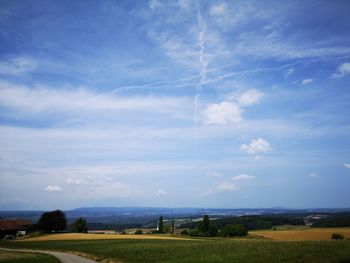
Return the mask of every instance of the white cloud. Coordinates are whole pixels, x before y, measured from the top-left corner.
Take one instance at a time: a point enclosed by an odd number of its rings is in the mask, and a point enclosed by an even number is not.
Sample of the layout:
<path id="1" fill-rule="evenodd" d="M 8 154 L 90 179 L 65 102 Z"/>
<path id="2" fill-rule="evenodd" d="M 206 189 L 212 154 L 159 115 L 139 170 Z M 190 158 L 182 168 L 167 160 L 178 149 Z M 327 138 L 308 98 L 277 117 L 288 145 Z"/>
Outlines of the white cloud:
<path id="1" fill-rule="evenodd" d="M 312 178 L 317 178 L 318 176 L 316 173 L 312 172 L 308 175 Z"/>
<path id="2" fill-rule="evenodd" d="M 223 175 L 217 172 L 209 172 L 208 171 L 207 176 L 212 177 L 222 177 Z"/>
<path id="3" fill-rule="evenodd" d="M 337 68 L 337 72 L 332 75 L 333 78 L 338 78 L 343 77 L 349 74 L 350 74 L 350 62 L 347 62 L 342 64 Z"/>
<path id="4" fill-rule="evenodd" d="M 345 167 L 350 169 L 350 164 L 345 163 L 344 165 Z"/>
<path id="5" fill-rule="evenodd" d="M 221 125 L 240 122 L 242 120 L 241 115 L 241 111 L 242 111 L 239 106 L 233 103 L 225 101 L 222 102 L 218 104 L 208 104 L 206 108 L 206 109 L 203 110 L 202 114 L 204 119 L 204 123 L 207 124 L 221 124 Z"/>
<path id="6" fill-rule="evenodd" d="M 166 195 L 168 193 L 165 191 L 160 189 L 156 192 L 156 196 L 158 197 L 162 197 Z"/>
<path id="7" fill-rule="evenodd" d="M 44 190 L 44 191 L 51 192 L 58 192 L 63 190 L 63 188 L 57 185 L 48 185 Z"/>
<path id="8" fill-rule="evenodd" d="M 241 145 L 240 150 L 245 152 L 249 154 L 260 154 L 271 150 L 272 149 L 270 143 L 263 139 L 259 138 L 257 139 L 252 139 L 250 144 L 249 145 L 245 144 Z"/>
<path id="9" fill-rule="evenodd" d="M 239 190 L 239 186 L 238 186 L 235 184 L 227 182 L 225 182 L 223 183 L 219 185 L 218 184 L 217 190 L 218 192 L 235 191 Z"/>
<path id="10" fill-rule="evenodd" d="M 232 177 L 232 180 L 238 181 L 239 180 L 250 180 L 255 179 L 255 176 L 244 174 L 240 174 L 240 175 Z"/>
<path id="11" fill-rule="evenodd" d="M 306 85 L 311 83 L 315 80 L 310 78 L 309 79 L 305 79 L 300 82 L 304 85 Z"/>
<path id="12" fill-rule="evenodd" d="M 242 119 L 241 114 L 243 110 L 242 107 L 251 105 L 256 104 L 261 100 L 264 94 L 256 89 L 250 89 L 242 93 L 236 93 L 228 95 L 225 101 L 218 103 L 208 104 L 202 112 L 203 119 L 205 124 L 219 124 L 224 125 L 232 123 L 239 123 Z"/>
<path id="13" fill-rule="evenodd" d="M 16 58 L 15 58 L 8 61 L 0 61 L 0 74 L 11 75 L 17 75 L 33 71 L 36 67 L 36 62 L 28 58 L 20 57 Z"/>
<path id="14" fill-rule="evenodd" d="M 253 105 L 259 103 L 262 98 L 264 94 L 261 92 L 257 90 L 253 89 L 249 89 L 240 95 L 238 99 L 238 104 L 241 106 L 246 106 Z"/>

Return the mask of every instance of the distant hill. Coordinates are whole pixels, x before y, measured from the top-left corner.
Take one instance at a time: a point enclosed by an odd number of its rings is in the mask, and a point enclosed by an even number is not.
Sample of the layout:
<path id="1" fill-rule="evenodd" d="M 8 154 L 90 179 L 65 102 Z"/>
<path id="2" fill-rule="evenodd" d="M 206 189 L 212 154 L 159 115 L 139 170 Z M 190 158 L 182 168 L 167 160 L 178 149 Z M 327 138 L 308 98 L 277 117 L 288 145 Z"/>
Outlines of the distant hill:
<path id="1" fill-rule="evenodd" d="M 301 209 L 275 208 L 242 208 L 238 209 L 224 208 L 193 208 L 187 207 L 181 208 L 151 207 L 83 207 L 64 211 L 68 219 L 68 223 L 72 223 L 77 217 L 84 217 L 90 226 L 90 229 L 119 229 L 126 226 L 139 227 L 143 226 L 148 227 L 156 227 L 158 216 L 163 216 L 165 220 L 172 218 L 179 219 L 177 224 L 190 224 L 199 219 L 204 215 L 209 215 L 209 217 L 217 219 L 217 223 L 229 221 L 239 222 L 246 219 L 245 223 L 249 225 L 249 229 L 256 228 L 268 228 L 275 223 L 277 219 L 273 215 L 280 215 L 289 218 L 300 218 L 319 213 L 324 214 L 332 214 L 342 212 L 350 212 L 350 208 L 335 208 Z M 0 217 L 4 219 L 9 219 L 24 218 L 36 223 L 44 211 L 0 211 Z M 247 219 L 246 216 L 260 216 L 259 220 Z M 274 220 L 266 220 L 271 216 L 275 218 Z M 288 220 L 284 223 L 294 224 Z M 282 221 L 286 219 L 280 218 Z"/>

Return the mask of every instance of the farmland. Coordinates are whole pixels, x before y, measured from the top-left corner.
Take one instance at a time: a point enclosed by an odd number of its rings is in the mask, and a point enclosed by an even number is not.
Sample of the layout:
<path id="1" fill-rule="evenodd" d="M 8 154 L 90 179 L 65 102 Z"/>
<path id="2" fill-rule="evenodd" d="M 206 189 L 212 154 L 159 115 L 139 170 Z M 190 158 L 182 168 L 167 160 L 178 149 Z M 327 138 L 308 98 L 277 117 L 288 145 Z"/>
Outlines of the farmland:
<path id="1" fill-rule="evenodd" d="M 0 242 L 0 246 L 16 248 L 23 248 L 57 250 L 74 252 L 92 258 L 100 260 L 107 259 L 113 262 L 128 262 L 132 263 L 141 262 L 164 262 L 168 263 L 187 262 L 200 262 L 204 263 L 215 262 L 332 262 L 350 262 L 350 240 L 335 241 L 328 239 L 328 241 L 314 241 L 323 238 L 323 234 L 332 231 L 343 233 L 345 229 L 314 229 L 306 230 L 303 232 L 297 230 L 258 231 L 254 231 L 252 236 L 245 238 L 202 238 L 183 240 L 176 238 L 170 239 L 169 235 L 161 239 L 156 236 L 152 239 L 147 235 L 108 235 L 74 234 L 67 234 L 43 236 L 39 238 L 28 239 L 24 242 L 14 241 Z M 254 235 L 261 232 L 271 235 L 270 233 L 277 233 L 281 235 L 285 235 L 284 233 L 291 235 L 291 231 L 293 231 L 302 239 L 306 235 L 314 233 L 313 238 L 317 238 L 313 241 L 279 241 L 261 238 L 253 239 Z M 57 236 L 61 236 L 60 240 Z M 278 238 L 282 240 L 286 239 Z"/>
<path id="2" fill-rule="evenodd" d="M 350 238 L 350 228 L 307 228 L 303 229 L 297 229 L 275 230 L 262 230 L 252 231 L 249 233 L 263 237 L 268 238 L 275 240 L 286 241 L 310 241 L 319 240 L 317 241 L 326 240 L 331 240 L 332 233 L 338 233 L 342 234 L 346 238 Z"/>

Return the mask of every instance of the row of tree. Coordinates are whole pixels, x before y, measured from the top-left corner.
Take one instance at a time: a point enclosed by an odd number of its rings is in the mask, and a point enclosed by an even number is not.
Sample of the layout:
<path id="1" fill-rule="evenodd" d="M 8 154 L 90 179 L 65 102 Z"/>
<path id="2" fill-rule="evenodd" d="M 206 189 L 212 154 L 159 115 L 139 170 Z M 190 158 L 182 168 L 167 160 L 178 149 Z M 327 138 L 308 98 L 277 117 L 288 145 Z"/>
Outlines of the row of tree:
<path id="1" fill-rule="evenodd" d="M 219 229 L 215 223 L 211 222 L 208 215 L 204 215 L 203 220 L 198 222 L 196 228 L 188 230 L 184 230 L 180 233 L 187 234 L 193 236 L 208 236 L 208 237 L 220 235 L 221 236 L 243 236 L 247 235 L 247 229 L 241 224 L 228 224 L 224 226 Z M 67 220 L 64 212 L 58 210 L 54 210 L 56 211 L 46 212 L 41 216 L 37 225 L 37 229 L 40 231 L 50 233 L 55 232 L 59 232 L 64 231 L 67 227 Z M 175 228 L 175 224 L 174 220 L 171 220 L 171 225 L 165 225 L 164 221 L 161 215 L 158 220 L 157 231 L 154 233 L 174 233 Z M 88 229 L 86 220 L 80 217 L 71 225 L 71 231 L 81 233 L 87 233 Z M 141 234 L 141 232 L 136 234 Z"/>
<path id="2" fill-rule="evenodd" d="M 184 235 L 197 236 L 205 236 L 209 237 L 218 236 L 218 235 L 226 237 L 239 236 L 246 236 L 248 232 L 244 225 L 240 224 L 228 224 L 224 226 L 219 229 L 217 225 L 209 220 L 209 216 L 208 215 L 204 215 L 203 220 L 198 222 L 195 228 L 189 230 L 185 229 L 180 233 Z"/>

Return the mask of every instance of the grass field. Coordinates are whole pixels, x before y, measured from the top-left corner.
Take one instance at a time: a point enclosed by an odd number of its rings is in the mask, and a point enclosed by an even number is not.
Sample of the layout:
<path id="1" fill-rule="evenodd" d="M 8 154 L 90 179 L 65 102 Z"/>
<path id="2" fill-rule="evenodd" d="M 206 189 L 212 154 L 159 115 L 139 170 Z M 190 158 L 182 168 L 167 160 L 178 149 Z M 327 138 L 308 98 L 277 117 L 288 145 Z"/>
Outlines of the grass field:
<path id="1" fill-rule="evenodd" d="M 113 240 L 66 240 L 44 241 L 30 241 L 26 242 L 10 241 L 4 241 L 0 242 L 0 246 L 19 248 L 46 249 L 78 252 L 84 255 L 89 255 L 100 259 L 110 259 L 114 262 L 134 263 L 141 262 L 164 263 L 206 263 L 247 262 L 336 262 L 341 263 L 350 262 L 350 240 L 338 241 L 284 241 L 241 239 L 208 239 L 202 242 L 185 240 L 168 240 L 154 239 L 150 240 L 142 239 L 115 239 Z"/>
<path id="2" fill-rule="evenodd" d="M 54 257 L 49 255 L 39 254 L 33 253 L 13 252 L 5 251 L 0 249 L 0 263 L 28 263 L 59 263 L 60 261 Z"/>
<path id="3" fill-rule="evenodd" d="M 193 240 L 193 239 L 185 237 L 178 236 L 164 235 L 127 235 L 105 234 L 93 234 L 87 233 L 89 234 L 73 233 L 64 233 L 60 234 L 57 234 L 45 235 L 34 237 L 23 239 L 19 241 L 26 241 L 24 242 L 33 241 L 44 241 L 67 240 L 95 240 L 118 239 L 146 239 L 151 240 L 155 239 L 170 240 L 174 239 L 181 240 Z"/>
<path id="4" fill-rule="evenodd" d="M 331 240 L 332 233 L 338 233 L 342 234 L 346 238 L 350 238 L 350 228 L 307 228 L 305 229 L 299 229 L 273 230 L 268 230 L 250 231 L 250 234 L 253 234 L 268 238 L 275 240 L 282 240 L 295 241 L 318 240 Z"/>

